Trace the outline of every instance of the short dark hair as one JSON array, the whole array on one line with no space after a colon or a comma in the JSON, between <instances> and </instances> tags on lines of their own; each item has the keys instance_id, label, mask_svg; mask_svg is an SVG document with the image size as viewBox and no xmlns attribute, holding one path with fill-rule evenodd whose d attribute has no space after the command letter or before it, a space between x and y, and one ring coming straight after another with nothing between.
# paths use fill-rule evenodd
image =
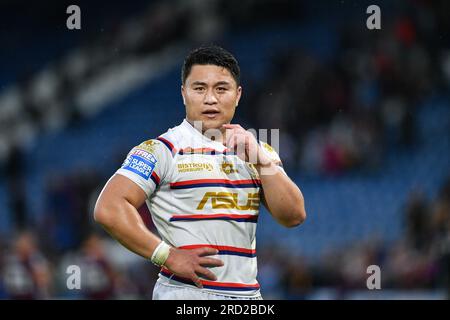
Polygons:
<instances>
[{"instance_id":1,"label":"short dark hair","mask_svg":"<svg viewBox=\"0 0 450 320\"><path fill-rule=\"evenodd\" d=\"M199 48L195 49L189 53L185 60L182 68L181 77L182 84L184 84L187 78L191 71L193 65L214 65L226 68L231 74L238 86L240 83L240 69L237 61L231 53L224 49L218 46L214 45L208 46L203 46Z\"/></svg>"}]
</instances>

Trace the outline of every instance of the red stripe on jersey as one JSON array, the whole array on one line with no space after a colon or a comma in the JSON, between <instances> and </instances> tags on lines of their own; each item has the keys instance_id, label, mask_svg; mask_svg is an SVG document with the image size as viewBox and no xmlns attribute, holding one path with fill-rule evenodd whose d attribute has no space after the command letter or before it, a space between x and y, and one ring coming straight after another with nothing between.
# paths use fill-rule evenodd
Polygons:
<instances>
[{"instance_id":1,"label":"red stripe on jersey","mask_svg":"<svg viewBox=\"0 0 450 320\"><path fill-rule=\"evenodd\" d=\"M227 214L194 214L190 215L182 214L178 214L176 215L172 215L171 219L172 218L185 218L200 219L221 218L242 219L257 219L259 215L251 215Z\"/></svg>"},{"instance_id":2,"label":"red stripe on jersey","mask_svg":"<svg viewBox=\"0 0 450 320\"><path fill-rule=\"evenodd\" d=\"M160 183L160 179L159 177L155 172L154 170L151 175L154 179L157 185L161 184Z\"/></svg>"},{"instance_id":3,"label":"red stripe on jersey","mask_svg":"<svg viewBox=\"0 0 450 320\"><path fill-rule=\"evenodd\" d=\"M200 244L195 244L191 245L187 245L178 247L180 249L194 249L206 247L216 249L220 251L227 251L238 252L242 253L255 254L257 250L237 247L220 245Z\"/></svg>"},{"instance_id":4,"label":"red stripe on jersey","mask_svg":"<svg viewBox=\"0 0 450 320\"><path fill-rule=\"evenodd\" d=\"M181 149L177 152L182 153L190 154L193 153L197 154L198 153L200 154L210 152L217 152L221 153L223 152L212 148L192 148L188 147L190 148Z\"/></svg>"},{"instance_id":5,"label":"red stripe on jersey","mask_svg":"<svg viewBox=\"0 0 450 320\"><path fill-rule=\"evenodd\" d=\"M257 289L261 287L258 283L254 284L235 283L231 282L222 282L214 281L200 280L201 283L206 286L211 286L227 288L252 288ZM162 267L161 272L169 276L174 275L174 274L164 267ZM192 282L191 280L183 277L176 276L176 277L186 281L188 282Z\"/></svg>"},{"instance_id":6,"label":"red stripe on jersey","mask_svg":"<svg viewBox=\"0 0 450 320\"><path fill-rule=\"evenodd\" d=\"M165 144L170 150L172 153L176 153L176 149L175 149L173 144L168 140L162 137L158 137L157 140L159 140Z\"/></svg>"},{"instance_id":7,"label":"red stripe on jersey","mask_svg":"<svg viewBox=\"0 0 450 320\"><path fill-rule=\"evenodd\" d=\"M189 180L171 183L170 182L170 186L181 186L193 184L210 183L220 183L236 185L251 184L255 184L260 185L260 182L261 183L259 179L239 180L216 179L215 179L198 179L194 180Z\"/></svg>"}]
</instances>

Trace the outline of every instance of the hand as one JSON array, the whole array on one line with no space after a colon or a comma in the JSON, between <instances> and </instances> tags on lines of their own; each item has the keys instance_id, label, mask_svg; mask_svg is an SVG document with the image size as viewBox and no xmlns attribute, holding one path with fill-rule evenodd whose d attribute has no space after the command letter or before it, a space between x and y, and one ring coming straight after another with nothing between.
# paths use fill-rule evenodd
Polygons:
<instances>
[{"instance_id":1,"label":"hand","mask_svg":"<svg viewBox=\"0 0 450 320\"><path fill-rule=\"evenodd\" d=\"M261 147L252 133L243 129L240 125L236 124L224 124L222 127L226 129L225 138L226 136L225 145L226 147L236 152L238 157L244 161L251 163L257 166L265 166L270 165L271 161L269 157L263 152Z\"/></svg>"},{"instance_id":2,"label":"hand","mask_svg":"<svg viewBox=\"0 0 450 320\"><path fill-rule=\"evenodd\" d=\"M169 270L176 275L193 281L197 287L202 288L203 286L199 277L200 276L214 281L218 279L208 268L223 266L223 262L218 259L206 257L207 256L218 254L218 250L213 248L204 247L202 248L194 249L190 250L171 248L169 255L164 265Z\"/></svg>"}]
</instances>

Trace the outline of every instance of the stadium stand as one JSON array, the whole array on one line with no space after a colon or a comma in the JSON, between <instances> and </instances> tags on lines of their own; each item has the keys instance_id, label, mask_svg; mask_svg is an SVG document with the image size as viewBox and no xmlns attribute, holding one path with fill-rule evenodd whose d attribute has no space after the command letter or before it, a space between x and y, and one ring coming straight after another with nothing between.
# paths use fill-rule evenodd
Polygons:
<instances>
[{"instance_id":1,"label":"stadium stand","mask_svg":"<svg viewBox=\"0 0 450 320\"><path fill-rule=\"evenodd\" d=\"M294 299L358 298L366 295L352 290L364 288L357 284L365 275L364 262L380 264L386 271L386 286L395 289L433 289L432 293L387 293L383 298L410 297L445 297L449 282L445 259L447 253L437 248L448 239L449 228L442 232L435 228L426 249L416 249L408 240L408 207L420 193L424 198L426 220L449 219L449 212L440 213L439 205L447 209L450 150L450 75L446 82L444 44L423 39L430 31L417 16L418 9L408 12L403 5L388 5L391 10L385 32L367 39L350 29L358 18L356 8L327 8L327 15L321 6L302 3L291 7L289 1L282 1L291 11L280 9L279 16L267 22L263 5L248 1L249 8L262 9L249 22L226 5L226 1L218 1L212 8L216 20L222 23L213 39L231 50L241 63L245 96L236 121L255 128L271 127L269 120L278 119L286 135L281 143L280 154L291 153L285 164L286 169L301 188L306 200L307 222L299 228L287 231L272 220L266 210L262 210L258 231L258 252L261 257L259 278L267 298ZM9 158L8 130L3 126L0 139L4 168L0 177L0 244L5 243L4 257L9 257L18 217L13 199L11 181L19 181L23 186L27 228L35 231L41 244L39 255L46 256L47 264L62 267L71 253L84 262L82 247L91 250L114 250L123 261L98 262L93 268L106 264L111 269L117 268L119 275L103 281L115 283L75 298L148 298L151 288L139 287L141 281L132 278L133 270L139 269L151 283L153 266L145 266L107 241L103 241L105 248L91 232L96 229L91 217L93 204L101 186L120 164L129 148L174 126L185 116L179 91L181 59L193 43L198 44L193 27L185 35L177 31L193 23L184 19L190 6L180 6L176 14L168 15L168 8L154 0L146 13L160 18L161 29L169 31L151 41L145 36L135 42L121 42L119 53L97 65L87 63L79 82L91 81L92 91L110 85L90 96L74 82L64 83L64 72L54 68L55 61L67 61L68 66L77 62L68 58L82 46L85 59L94 49L80 45L81 40L61 35L55 30L39 32L40 37L24 44L15 43L8 46L21 54L1 53L0 60L9 62L0 77L0 101L11 101L0 106L0 123L5 124L15 112L30 123L14 122L23 125L22 135L15 139L22 143L22 163L12 177ZM31 75L53 72L57 78L56 88L50 97L55 97L55 113L46 104L33 119L33 107L26 107L27 86L15 84L24 70ZM120 23L116 15L127 7L130 16L119 20L122 27L145 27L146 15L133 19L144 6L144 0L135 6L111 7L104 24ZM61 287L60 279L55 279L53 289L37 297L73 297ZM282 254L289 252L292 257L283 270L276 270L274 248ZM435 29L442 25L436 7L426 7L421 7L435 22ZM397 268L399 259L419 261L409 271ZM412 274L418 278L416 288L405 279ZM120 82L114 70L119 70L130 77ZM30 50L35 53L26 66L20 62L28 59ZM399 15L405 11L412 19L402 20ZM11 83L19 90L10 97ZM349 151L349 158L332 158ZM365 135L369 138L368 144L358 139ZM418 56L422 64L404 62L410 59L416 62ZM112 96L116 88L123 88L120 94ZM103 25L94 19L88 25ZM286 274L290 272L296 274L292 281ZM382 54L389 44L392 51ZM48 39L63 39L57 43ZM292 150L282 148L292 144ZM375 74L364 74L371 69Z\"/></svg>"}]
</instances>

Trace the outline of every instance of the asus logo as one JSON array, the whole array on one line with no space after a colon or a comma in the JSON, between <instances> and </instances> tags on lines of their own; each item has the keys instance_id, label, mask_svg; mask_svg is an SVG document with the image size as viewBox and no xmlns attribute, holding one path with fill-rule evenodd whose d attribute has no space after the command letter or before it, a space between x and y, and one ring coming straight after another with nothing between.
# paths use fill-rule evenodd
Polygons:
<instances>
[{"instance_id":1,"label":"asus logo","mask_svg":"<svg viewBox=\"0 0 450 320\"><path fill-rule=\"evenodd\" d=\"M260 201L258 193L247 193L246 203L242 205L238 203L238 193L222 192L206 192L204 195L197 208L197 210L203 209L206 203L211 199L211 205L213 209L226 209L249 210L258 210Z\"/></svg>"}]
</instances>

